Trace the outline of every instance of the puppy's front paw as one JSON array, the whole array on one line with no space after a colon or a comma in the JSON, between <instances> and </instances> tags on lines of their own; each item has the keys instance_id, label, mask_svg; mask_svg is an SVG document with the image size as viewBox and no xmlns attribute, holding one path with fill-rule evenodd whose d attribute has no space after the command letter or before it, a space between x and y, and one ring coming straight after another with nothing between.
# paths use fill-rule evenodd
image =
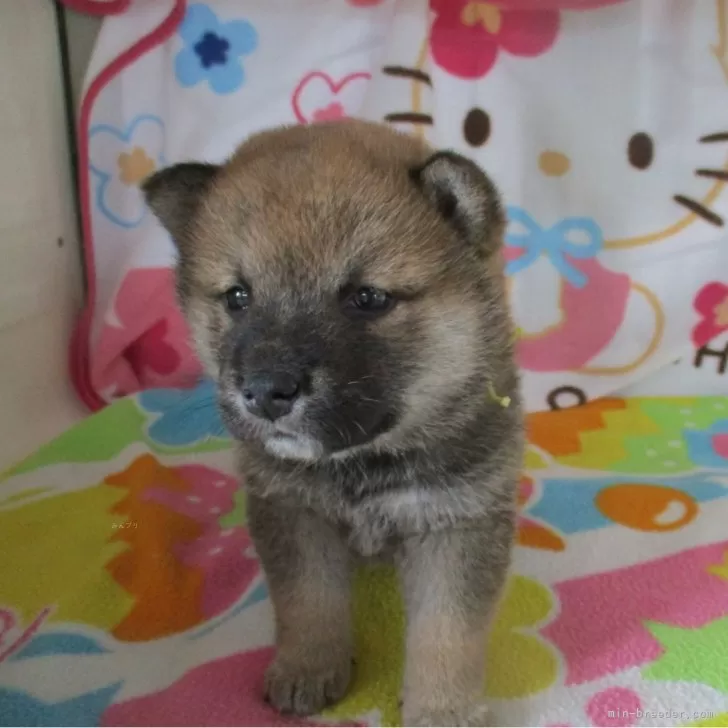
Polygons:
<instances>
[{"instance_id":1,"label":"puppy's front paw","mask_svg":"<svg viewBox=\"0 0 728 728\"><path fill-rule=\"evenodd\" d=\"M288 661L277 658L268 669L265 678L265 696L267 701L282 713L290 713L301 716L306 716L318 713L325 707L339 701L344 695L351 680L351 661L347 659L336 664L316 666L302 662Z\"/></svg>"},{"instance_id":2,"label":"puppy's front paw","mask_svg":"<svg viewBox=\"0 0 728 728\"><path fill-rule=\"evenodd\" d=\"M438 727L442 726L461 727L477 727L484 728L491 725L492 718L490 712L485 704L471 704L460 707L417 711L409 711L405 705L403 712L403 722L404 726L421 727Z\"/></svg>"}]
</instances>

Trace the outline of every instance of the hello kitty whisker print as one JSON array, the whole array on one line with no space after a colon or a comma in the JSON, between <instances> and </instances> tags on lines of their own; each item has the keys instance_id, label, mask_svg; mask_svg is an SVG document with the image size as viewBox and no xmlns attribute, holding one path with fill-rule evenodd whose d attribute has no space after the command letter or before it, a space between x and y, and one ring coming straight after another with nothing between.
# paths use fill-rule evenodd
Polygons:
<instances>
[{"instance_id":1,"label":"hello kitty whisker print","mask_svg":"<svg viewBox=\"0 0 728 728\"><path fill-rule=\"evenodd\" d=\"M696 169L696 175L716 179L723 181L728 181L728 170L722 169L721 170L715 169Z\"/></svg>"},{"instance_id":2,"label":"hello kitty whisker print","mask_svg":"<svg viewBox=\"0 0 728 728\"><path fill-rule=\"evenodd\" d=\"M718 132L720 133L710 134L703 137L699 140L702 143L709 143L724 142L728 141L728 132Z\"/></svg>"},{"instance_id":3,"label":"hello kitty whisker print","mask_svg":"<svg viewBox=\"0 0 728 728\"><path fill-rule=\"evenodd\" d=\"M722 226L724 221L722 217L713 212L701 203L697 201L682 195L675 195L673 199L679 204L683 206L709 223L718 226ZM720 179L728 179L728 174L725 178L718 174L700 175L703 176L711 176Z\"/></svg>"}]
</instances>

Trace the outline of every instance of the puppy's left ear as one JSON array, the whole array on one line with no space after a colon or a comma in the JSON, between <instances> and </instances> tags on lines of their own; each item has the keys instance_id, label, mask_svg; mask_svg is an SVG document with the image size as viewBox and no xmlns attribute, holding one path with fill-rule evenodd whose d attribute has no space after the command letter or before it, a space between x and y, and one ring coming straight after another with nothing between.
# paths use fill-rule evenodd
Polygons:
<instances>
[{"instance_id":1,"label":"puppy's left ear","mask_svg":"<svg viewBox=\"0 0 728 728\"><path fill-rule=\"evenodd\" d=\"M194 218L205 195L210 188L220 169L217 165L191 162L179 164L159 170L145 180L141 186L146 202L154 214L171 235L181 253L190 242L190 224Z\"/></svg>"},{"instance_id":2,"label":"puppy's left ear","mask_svg":"<svg viewBox=\"0 0 728 728\"><path fill-rule=\"evenodd\" d=\"M442 151L434 154L421 166L410 170L411 177L443 218L452 224L464 240L487 258L501 247L505 224L505 218L497 189L479 166L465 157L451 151Z\"/></svg>"}]
</instances>

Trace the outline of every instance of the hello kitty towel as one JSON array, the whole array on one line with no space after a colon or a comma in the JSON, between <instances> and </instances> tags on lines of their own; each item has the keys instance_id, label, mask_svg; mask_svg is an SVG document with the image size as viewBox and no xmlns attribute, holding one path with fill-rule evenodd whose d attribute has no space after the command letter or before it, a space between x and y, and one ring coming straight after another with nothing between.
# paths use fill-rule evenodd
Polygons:
<instances>
[{"instance_id":1,"label":"hello kitty towel","mask_svg":"<svg viewBox=\"0 0 728 728\"><path fill-rule=\"evenodd\" d=\"M144 206L138 183L159 166L191 158L221 161L249 134L275 124L319 122L353 115L383 121L474 158L492 175L504 193L509 219L505 253L528 407L532 410L557 409L636 386L654 393L720 393L728 390L728 39L728 0L492 0L309 0L208 0L204 2L124 0L98 4L116 12L105 20L90 67L80 118L80 177L89 295L72 347L73 376L80 395L94 409L124 394L153 386L191 386L201 373L174 302L172 279L173 246Z\"/></svg>"}]
</instances>

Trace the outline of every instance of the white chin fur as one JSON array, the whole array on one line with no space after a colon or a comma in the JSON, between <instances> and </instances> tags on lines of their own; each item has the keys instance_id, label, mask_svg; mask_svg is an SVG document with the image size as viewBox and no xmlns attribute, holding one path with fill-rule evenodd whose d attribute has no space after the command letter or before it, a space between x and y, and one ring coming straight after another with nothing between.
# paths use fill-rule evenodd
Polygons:
<instances>
[{"instance_id":1,"label":"white chin fur","mask_svg":"<svg viewBox=\"0 0 728 728\"><path fill-rule=\"evenodd\" d=\"M265 440L265 448L271 454L282 459L305 461L314 461L320 459L323 454L323 448L320 442L305 436L290 437L286 436L275 435Z\"/></svg>"}]
</instances>

